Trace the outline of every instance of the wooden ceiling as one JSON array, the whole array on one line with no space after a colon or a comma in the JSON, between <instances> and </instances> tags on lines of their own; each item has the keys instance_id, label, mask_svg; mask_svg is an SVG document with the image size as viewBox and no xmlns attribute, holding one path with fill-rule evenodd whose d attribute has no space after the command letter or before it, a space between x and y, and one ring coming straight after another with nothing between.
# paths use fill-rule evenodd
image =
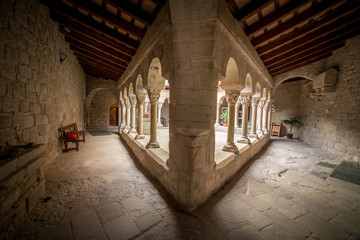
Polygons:
<instances>
[{"instance_id":1,"label":"wooden ceiling","mask_svg":"<svg viewBox=\"0 0 360 240\"><path fill-rule=\"evenodd\" d=\"M333 50L344 46L346 40L360 33L360 0L226 0L230 10L235 18L240 22L253 45L272 77L330 56ZM42 3L50 8L50 15L53 20L59 23L61 30L86 74L106 79L118 80L134 56L147 29L152 23L166 0L41 0Z\"/></svg>"},{"instance_id":2,"label":"wooden ceiling","mask_svg":"<svg viewBox=\"0 0 360 240\"><path fill-rule=\"evenodd\" d=\"M323 59L332 55L332 51L344 46L347 39L360 34L360 0L255 0L226 0L231 11L234 17L240 22L254 47L271 75L274 77L278 75Z\"/></svg>"},{"instance_id":3,"label":"wooden ceiling","mask_svg":"<svg viewBox=\"0 0 360 240\"><path fill-rule=\"evenodd\" d=\"M147 29L155 19L160 9L166 0L40 0L43 4L49 7L50 11L50 17L59 24L61 30L65 36L65 40L70 44L70 48L74 53L86 74L112 80L118 80L127 67L138 48L145 34Z\"/></svg>"}]
</instances>

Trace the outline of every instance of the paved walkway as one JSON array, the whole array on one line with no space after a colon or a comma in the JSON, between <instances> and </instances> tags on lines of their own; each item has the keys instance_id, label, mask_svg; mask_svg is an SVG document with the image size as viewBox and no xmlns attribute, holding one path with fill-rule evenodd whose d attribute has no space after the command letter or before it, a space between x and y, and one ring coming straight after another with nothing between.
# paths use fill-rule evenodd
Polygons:
<instances>
[{"instance_id":1,"label":"paved walkway","mask_svg":"<svg viewBox=\"0 0 360 240\"><path fill-rule=\"evenodd\" d=\"M296 141L273 140L261 155L247 164L245 173L241 173L205 204L190 214L178 211L167 195L152 184L138 168L116 134L108 136L93 136L86 134L86 143L80 145L80 152L63 153L48 166L46 173L46 196L23 226L17 230L16 239L142 239L168 240L179 239L323 239L360 239L360 186L328 177L332 169L316 165L318 161L339 164L343 159Z\"/></svg>"}]
</instances>

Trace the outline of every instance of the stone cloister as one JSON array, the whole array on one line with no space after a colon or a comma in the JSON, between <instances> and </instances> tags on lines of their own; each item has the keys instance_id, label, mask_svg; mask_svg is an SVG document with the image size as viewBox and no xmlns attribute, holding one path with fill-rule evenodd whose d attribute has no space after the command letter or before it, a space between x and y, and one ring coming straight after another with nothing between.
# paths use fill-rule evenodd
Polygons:
<instances>
[{"instance_id":1,"label":"stone cloister","mask_svg":"<svg viewBox=\"0 0 360 240\"><path fill-rule=\"evenodd\" d=\"M360 48L357 21L348 17L358 14L359 5L351 1L332 1L328 7L323 1L303 1L309 4L281 0L274 1L246 15L246 20L240 20L233 8L237 1L225 0L164 1L160 0L135 1L133 5L120 1L131 20L127 21L112 0L92 0L87 10L82 6L87 1L67 0L0 0L0 239L119 239L168 239L355 239L360 236L358 228L360 191L357 174L360 156ZM285 59L279 57L282 47L266 48L295 34L293 41L282 45L295 48L312 24L323 24L309 32L326 31L325 19L335 28L330 40L321 43L323 35L313 37L317 45L304 50L284 49ZM283 17L304 17L311 10L313 16L285 33L277 33L277 26L259 30L263 19L273 18L290 7L297 13ZM79 143L79 151L63 151L67 137L60 129L74 123L87 140ZM353 175L349 181L333 176L344 164ZM106 22L110 20L137 31L133 34L122 34L121 29ZM273 123L282 124L279 137L272 136ZM328 13L338 7L335 18L315 16L324 12ZM282 122L294 117L300 121L292 127ZM324 48L332 54L316 48L325 42ZM155 14L145 14L150 5ZM280 12L266 13L272 7ZM288 133L292 133L295 139L286 139ZM95 31L90 23L105 32ZM275 26L287 21L274 21ZM154 19L149 23L144 22L145 18ZM105 34L111 37L101 42ZM85 49L88 59L83 59Z\"/></svg>"}]
</instances>

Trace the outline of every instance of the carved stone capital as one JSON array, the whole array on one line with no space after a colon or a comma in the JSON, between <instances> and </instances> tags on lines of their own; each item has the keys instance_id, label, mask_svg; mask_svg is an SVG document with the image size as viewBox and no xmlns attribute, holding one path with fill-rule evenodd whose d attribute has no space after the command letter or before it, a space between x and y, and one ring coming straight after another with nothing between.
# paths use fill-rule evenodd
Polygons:
<instances>
[{"instance_id":1,"label":"carved stone capital","mask_svg":"<svg viewBox=\"0 0 360 240\"><path fill-rule=\"evenodd\" d=\"M145 102L147 93L145 89L141 89L144 91L138 91L137 96L137 98L138 104L142 105Z\"/></svg>"},{"instance_id":2,"label":"carved stone capital","mask_svg":"<svg viewBox=\"0 0 360 240\"><path fill-rule=\"evenodd\" d=\"M240 102L243 106L248 107L250 103L251 100L251 96L247 95L240 95Z\"/></svg>"},{"instance_id":3,"label":"carved stone capital","mask_svg":"<svg viewBox=\"0 0 360 240\"><path fill-rule=\"evenodd\" d=\"M258 99L252 99L251 101L252 107L257 107L258 105Z\"/></svg>"},{"instance_id":4,"label":"carved stone capital","mask_svg":"<svg viewBox=\"0 0 360 240\"><path fill-rule=\"evenodd\" d=\"M235 90L227 90L226 93L226 99L229 104L236 104L239 96L239 91Z\"/></svg>"},{"instance_id":5,"label":"carved stone capital","mask_svg":"<svg viewBox=\"0 0 360 240\"><path fill-rule=\"evenodd\" d=\"M258 104L259 108L263 108L265 103L265 101L264 100L260 100Z\"/></svg>"},{"instance_id":6,"label":"carved stone capital","mask_svg":"<svg viewBox=\"0 0 360 240\"><path fill-rule=\"evenodd\" d=\"M125 107L125 100L124 99L120 99L120 102L123 107Z\"/></svg>"},{"instance_id":7,"label":"carved stone capital","mask_svg":"<svg viewBox=\"0 0 360 240\"><path fill-rule=\"evenodd\" d=\"M125 105L128 109L129 108L131 107L130 100L131 99L127 98L125 100Z\"/></svg>"},{"instance_id":8,"label":"carved stone capital","mask_svg":"<svg viewBox=\"0 0 360 240\"><path fill-rule=\"evenodd\" d=\"M147 89L149 98L151 104L157 103L160 97L160 93L161 89L149 89L148 91Z\"/></svg>"},{"instance_id":9,"label":"carved stone capital","mask_svg":"<svg viewBox=\"0 0 360 240\"><path fill-rule=\"evenodd\" d=\"M136 95L135 94L131 94L130 96L129 94L130 102L132 107L135 107L137 102Z\"/></svg>"}]
</instances>

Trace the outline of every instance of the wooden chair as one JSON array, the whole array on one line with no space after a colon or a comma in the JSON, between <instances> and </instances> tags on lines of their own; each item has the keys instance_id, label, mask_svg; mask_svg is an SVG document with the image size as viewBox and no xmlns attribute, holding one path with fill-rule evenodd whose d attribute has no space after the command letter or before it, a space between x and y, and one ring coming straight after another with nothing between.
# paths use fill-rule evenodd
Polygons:
<instances>
[{"instance_id":1,"label":"wooden chair","mask_svg":"<svg viewBox=\"0 0 360 240\"><path fill-rule=\"evenodd\" d=\"M63 148L63 152L67 152L70 150L74 150L79 151L79 143L80 141L85 142L85 131L78 131L78 128L76 123L72 123L72 124L62 127L59 129L61 136L64 142L65 148L64 150ZM68 133L72 133L71 132L75 133L77 137L74 139L69 139L67 136ZM68 146L68 142L75 143L77 147L73 148L69 148ZM82 135L82 140L81 138Z\"/></svg>"},{"instance_id":2,"label":"wooden chair","mask_svg":"<svg viewBox=\"0 0 360 240\"><path fill-rule=\"evenodd\" d=\"M282 124L280 123L272 123L272 127L271 136L275 136L279 137L280 136L281 128Z\"/></svg>"}]
</instances>

